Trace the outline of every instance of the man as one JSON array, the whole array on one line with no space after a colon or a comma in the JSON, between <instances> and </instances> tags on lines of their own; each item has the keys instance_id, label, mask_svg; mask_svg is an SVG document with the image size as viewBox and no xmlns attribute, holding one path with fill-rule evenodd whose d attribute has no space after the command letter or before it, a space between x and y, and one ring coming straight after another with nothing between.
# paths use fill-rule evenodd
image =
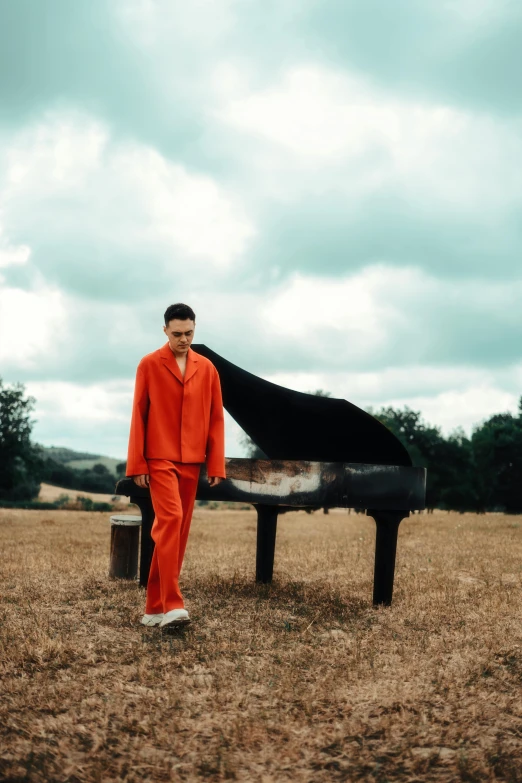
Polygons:
<instances>
[{"instance_id":1,"label":"man","mask_svg":"<svg viewBox=\"0 0 522 783\"><path fill-rule=\"evenodd\" d=\"M142 357L137 368L128 450L127 473L142 488L149 487L155 514L151 532L155 545L148 579L145 613L141 620L144 625L175 626L190 622L178 582L188 538L201 464L206 461L210 487L217 486L225 477L224 438L224 418L219 374L211 361L190 349L195 329L195 312L185 304L178 303L168 307L164 315L164 331L168 340L162 347Z\"/></svg>"}]
</instances>

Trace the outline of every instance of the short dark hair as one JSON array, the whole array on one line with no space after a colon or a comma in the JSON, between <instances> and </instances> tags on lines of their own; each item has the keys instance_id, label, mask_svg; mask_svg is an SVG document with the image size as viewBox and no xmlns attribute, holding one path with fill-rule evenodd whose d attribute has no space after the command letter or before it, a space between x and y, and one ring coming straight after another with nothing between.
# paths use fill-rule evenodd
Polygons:
<instances>
[{"instance_id":1,"label":"short dark hair","mask_svg":"<svg viewBox=\"0 0 522 783\"><path fill-rule=\"evenodd\" d=\"M185 320L189 319L195 321L196 317L194 311L188 305L181 303L176 303L168 307L164 314L165 326L173 319Z\"/></svg>"}]
</instances>

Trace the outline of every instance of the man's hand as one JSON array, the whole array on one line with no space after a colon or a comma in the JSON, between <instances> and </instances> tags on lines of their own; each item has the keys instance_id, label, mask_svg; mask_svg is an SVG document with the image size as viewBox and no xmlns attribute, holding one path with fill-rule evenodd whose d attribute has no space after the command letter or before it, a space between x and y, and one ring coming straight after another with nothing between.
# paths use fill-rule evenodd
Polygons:
<instances>
[{"instance_id":1,"label":"man's hand","mask_svg":"<svg viewBox=\"0 0 522 783\"><path fill-rule=\"evenodd\" d=\"M208 477L208 479L210 487L213 487L218 485L223 479L222 477L217 477L213 476L215 477Z\"/></svg>"},{"instance_id":2,"label":"man's hand","mask_svg":"<svg viewBox=\"0 0 522 783\"><path fill-rule=\"evenodd\" d=\"M133 476L133 479L136 484L140 487L144 489L148 488L149 486L149 474L140 474L142 475Z\"/></svg>"}]
</instances>

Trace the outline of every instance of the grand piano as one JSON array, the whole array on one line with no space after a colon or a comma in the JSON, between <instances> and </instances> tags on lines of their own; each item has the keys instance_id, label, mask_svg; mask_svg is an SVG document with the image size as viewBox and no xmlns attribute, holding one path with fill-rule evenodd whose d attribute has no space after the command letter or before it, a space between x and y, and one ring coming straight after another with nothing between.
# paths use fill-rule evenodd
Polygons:
<instances>
[{"instance_id":1,"label":"grand piano","mask_svg":"<svg viewBox=\"0 0 522 783\"><path fill-rule=\"evenodd\" d=\"M206 470L202 467L196 498L202 500L230 500L253 503L257 511L256 581L268 583L272 580L278 516L283 507L321 508L338 507L363 509L376 521L376 533L373 604L390 605L392 600L398 530L401 521L413 511L425 508L426 468L414 467L406 448L383 424L366 412L347 401L298 392L267 381L233 364L203 344L193 344L192 349L212 361L219 373L224 407L268 459L226 459L227 479L214 488L208 486ZM149 491L139 488L132 479L126 478L117 482L115 494L130 496L131 501L140 507L142 518L140 585L146 586L155 542L150 534L154 517L154 511Z\"/></svg>"}]
</instances>

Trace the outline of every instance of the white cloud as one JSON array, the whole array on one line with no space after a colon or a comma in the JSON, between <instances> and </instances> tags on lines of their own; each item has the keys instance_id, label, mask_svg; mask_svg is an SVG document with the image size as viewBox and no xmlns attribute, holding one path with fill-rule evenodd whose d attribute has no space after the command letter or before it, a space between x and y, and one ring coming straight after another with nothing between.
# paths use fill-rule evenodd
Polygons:
<instances>
[{"instance_id":1,"label":"white cloud","mask_svg":"<svg viewBox=\"0 0 522 783\"><path fill-rule=\"evenodd\" d=\"M522 283L481 280L441 280L415 268L376 264L341 278L299 274L246 291L220 290L208 284L199 289L200 279L178 289L180 301L187 301L197 312L196 342L203 342L235 363L250 361L244 368L255 372L260 367L293 373L313 368L315 373L363 373L368 385L374 372L385 373L392 379L395 368L399 376L404 367L424 367L432 363L434 368L430 383L440 378L440 367L462 367L462 373L473 372L474 382L484 380L477 368L483 365L511 365L518 359L518 335L522 334L522 312L518 306L522 292ZM122 377L133 360L163 343L162 314L171 299L150 298L145 290L140 308L131 303L59 293L59 289L34 282L34 291L27 293L15 288L2 291L2 356L13 372L24 367L24 353L35 358L32 367L42 379L44 368L56 379L69 372L77 378ZM40 327L32 341L33 326L24 324L25 313L36 313Z\"/></svg>"},{"instance_id":2,"label":"white cloud","mask_svg":"<svg viewBox=\"0 0 522 783\"><path fill-rule=\"evenodd\" d=\"M139 195L140 206L151 243L164 243L174 249L180 249L189 259L202 261L210 267L228 268L240 257L254 233L253 226L239 207L212 178L202 175L190 174L181 166L169 163L156 152L142 149L130 150L126 148L116 155L113 163L114 181L125 181L125 185L135 196ZM174 267L172 274L184 276L184 270Z\"/></svg>"},{"instance_id":3,"label":"white cloud","mask_svg":"<svg viewBox=\"0 0 522 783\"><path fill-rule=\"evenodd\" d=\"M49 363L58 356L65 336L65 327L67 320L67 313L63 296L59 289L41 285L30 291L8 287L0 287L0 361L14 363L21 368L26 369L36 368L42 361L43 355Z\"/></svg>"},{"instance_id":4,"label":"white cloud","mask_svg":"<svg viewBox=\"0 0 522 783\"><path fill-rule=\"evenodd\" d=\"M211 275L225 271L238 262L255 232L254 226L237 199L211 177L190 171L182 165L169 161L152 148L137 143L112 141L106 126L89 116L62 112L47 115L40 123L21 132L7 147L3 160L5 174L0 183L0 203L3 208L6 235L23 237L25 248L44 245L46 249L43 264L55 265L58 256L65 267L89 252L89 267L83 273L95 270L97 257L115 256L121 266L125 267L125 252L130 259L140 253L150 275L154 266L176 282L189 278L196 270ZM102 262L99 271L101 277L109 271L106 263Z\"/></svg>"},{"instance_id":5,"label":"white cloud","mask_svg":"<svg viewBox=\"0 0 522 783\"><path fill-rule=\"evenodd\" d=\"M37 123L21 129L11 143L7 142L4 154L5 177L5 199L27 196L42 196L62 193L72 196L80 194L94 173L99 172L104 164L103 155L109 140L108 129L91 117L74 112L55 112L48 114Z\"/></svg>"},{"instance_id":6,"label":"white cloud","mask_svg":"<svg viewBox=\"0 0 522 783\"><path fill-rule=\"evenodd\" d=\"M15 246L11 245L2 239L2 229L0 226L0 268L4 267L27 264L31 252L29 247L25 245L21 245ZM2 279L0 275L0 283Z\"/></svg>"},{"instance_id":7,"label":"white cloud","mask_svg":"<svg viewBox=\"0 0 522 783\"><path fill-rule=\"evenodd\" d=\"M29 246L23 245L14 247L10 245L6 247L0 247L0 267L4 267L25 264L29 258L31 252Z\"/></svg>"},{"instance_id":8,"label":"white cloud","mask_svg":"<svg viewBox=\"0 0 522 783\"><path fill-rule=\"evenodd\" d=\"M391 397L398 399L411 399L440 394L450 389L463 389L486 385L494 381L491 372L480 368L458 367L432 367L428 365L414 364L401 367L386 367L381 370L370 371L300 372L283 372L268 374L267 379L274 383L305 392L321 389L330 392L332 396L347 399L360 407L379 405L385 400Z\"/></svg>"},{"instance_id":9,"label":"white cloud","mask_svg":"<svg viewBox=\"0 0 522 783\"><path fill-rule=\"evenodd\" d=\"M481 210L481 219L494 220L493 216L484 215L484 208L499 213L522 198L522 143L518 125L443 104L423 103L386 92L360 76L314 64L289 67L277 82L265 88L247 87L243 73L234 77L232 63L223 63L214 82L218 103L210 114L230 131L237 131L254 169L259 160L258 172L278 199L278 185L283 194L290 190L302 194L302 189L334 188L345 197L359 198L389 185L418 208L427 208L435 202L442 209L470 213Z\"/></svg>"},{"instance_id":10,"label":"white cloud","mask_svg":"<svg viewBox=\"0 0 522 783\"><path fill-rule=\"evenodd\" d=\"M32 417L35 422L32 433L32 440L46 446L64 446L77 450L125 459L128 439L133 390L133 381L111 381L100 384L81 385L70 382L30 381L25 384L27 393L35 397L36 403Z\"/></svg>"},{"instance_id":11,"label":"white cloud","mask_svg":"<svg viewBox=\"0 0 522 783\"><path fill-rule=\"evenodd\" d=\"M502 351L514 361L516 335L522 333L522 313L518 305L522 292L522 282L492 281L487 279L449 280L438 279L417 268L390 266L376 263L356 273L337 278L297 274L271 291L258 306L259 327L267 337L281 346L291 347L295 355L308 356L316 367L330 366L333 371L343 365L361 370L377 366L386 367L446 362L450 355L472 367L476 365L479 346L490 351Z\"/></svg>"},{"instance_id":12,"label":"white cloud","mask_svg":"<svg viewBox=\"0 0 522 783\"><path fill-rule=\"evenodd\" d=\"M90 422L94 426L116 421L130 422L134 381L108 381L101 384L81 385L68 382L43 382L30 382L26 384L28 392L36 397L38 401L37 415L54 416L59 415L62 420Z\"/></svg>"},{"instance_id":13,"label":"white cloud","mask_svg":"<svg viewBox=\"0 0 522 783\"><path fill-rule=\"evenodd\" d=\"M311 357L326 356L334 363L358 361L371 353L379 352L381 356L397 331L407 328L407 319L396 297L390 297L390 291L398 291L401 302L413 295L427 282L419 270L406 268L402 269L376 265L344 278L329 278L296 274L282 285L261 305L260 314L264 330L278 336L279 341L293 341Z\"/></svg>"},{"instance_id":14,"label":"white cloud","mask_svg":"<svg viewBox=\"0 0 522 783\"><path fill-rule=\"evenodd\" d=\"M494 414L508 412L516 414L519 396L508 392L492 384L485 384L478 387L459 389L451 389L436 395L426 395L411 397L390 398L383 401L382 405L402 408L406 405L414 410L421 411L424 420L430 424L440 426L446 435L460 426L470 435L473 425L479 424L488 417Z\"/></svg>"},{"instance_id":15,"label":"white cloud","mask_svg":"<svg viewBox=\"0 0 522 783\"><path fill-rule=\"evenodd\" d=\"M444 0L441 6L441 10L447 12L452 22L464 22L468 25L472 24L474 28L486 28L494 22L502 20L509 11L515 7L519 3L512 3L511 0Z\"/></svg>"},{"instance_id":16,"label":"white cloud","mask_svg":"<svg viewBox=\"0 0 522 783\"><path fill-rule=\"evenodd\" d=\"M116 0L113 7L120 21L133 36L135 41L145 48L149 48L167 40L169 46L173 46L173 39L187 39L191 45L210 46L227 34L234 26L236 20L235 9L241 0L191 0L190 4L183 0Z\"/></svg>"}]
</instances>

